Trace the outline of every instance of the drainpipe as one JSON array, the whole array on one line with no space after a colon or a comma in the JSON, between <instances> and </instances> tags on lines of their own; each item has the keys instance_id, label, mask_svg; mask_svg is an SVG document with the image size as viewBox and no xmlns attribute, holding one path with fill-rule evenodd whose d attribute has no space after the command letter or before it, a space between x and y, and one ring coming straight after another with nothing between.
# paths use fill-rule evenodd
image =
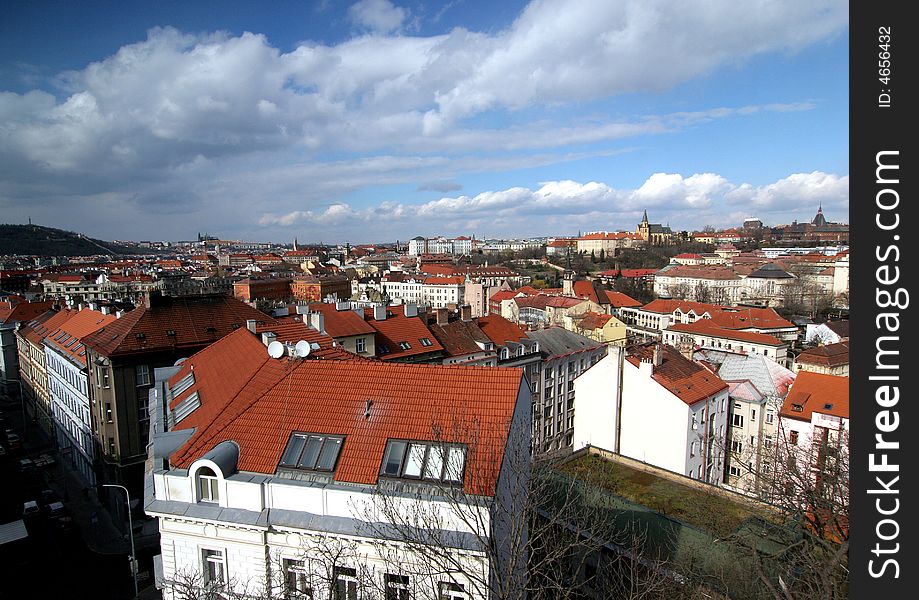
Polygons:
<instances>
[{"instance_id":1,"label":"drainpipe","mask_svg":"<svg viewBox=\"0 0 919 600\"><path fill-rule=\"evenodd\" d=\"M617 413L616 434L614 448L615 453L620 454L621 442L621 432L623 392L623 375L625 351L625 347L616 347L618 354L617 391L616 393Z\"/></svg>"}]
</instances>

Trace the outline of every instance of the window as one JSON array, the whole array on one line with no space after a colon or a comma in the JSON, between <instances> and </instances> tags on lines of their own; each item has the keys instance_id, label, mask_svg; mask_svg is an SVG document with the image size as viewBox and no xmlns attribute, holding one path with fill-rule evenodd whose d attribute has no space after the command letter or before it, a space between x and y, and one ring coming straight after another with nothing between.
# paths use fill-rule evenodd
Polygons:
<instances>
[{"instance_id":1,"label":"window","mask_svg":"<svg viewBox=\"0 0 919 600\"><path fill-rule=\"evenodd\" d=\"M200 502L216 503L219 501L218 482L218 478L215 472L211 469L207 467L201 467L197 473L197 484Z\"/></svg>"},{"instance_id":2,"label":"window","mask_svg":"<svg viewBox=\"0 0 919 600\"><path fill-rule=\"evenodd\" d=\"M226 566L225 557L223 551L206 549L202 551L203 569L205 583L226 583Z\"/></svg>"},{"instance_id":3,"label":"window","mask_svg":"<svg viewBox=\"0 0 919 600\"><path fill-rule=\"evenodd\" d=\"M790 431L789 434L789 443L792 445L797 445L798 443L798 432L796 431Z\"/></svg>"},{"instance_id":4,"label":"window","mask_svg":"<svg viewBox=\"0 0 919 600\"><path fill-rule=\"evenodd\" d=\"M742 452L743 446L742 447L742 442L738 441L732 441L731 444L731 451L737 453L738 453Z\"/></svg>"},{"instance_id":5,"label":"window","mask_svg":"<svg viewBox=\"0 0 919 600\"><path fill-rule=\"evenodd\" d=\"M465 462L465 448L460 446L437 444L429 442L390 440L385 450L380 474L389 476L431 480L456 483L462 481Z\"/></svg>"},{"instance_id":6,"label":"window","mask_svg":"<svg viewBox=\"0 0 919 600\"><path fill-rule=\"evenodd\" d=\"M113 415L111 405L111 403L105 403L106 420L109 424L113 422Z\"/></svg>"},{"instance_id":7,"label":"window","mask_svg":"<svg viewBox=\"0 0 919 600\"><path fill-rule=\"evenodd\" d=\"M767 411L766 414L765 420L767 424L772 424L774 421L774 413L770 411Z\"/></svg>"},{"instance_id":8,"label":"window","mask_svg":"<svg viewBox=\"0 0 919 600\"><path fill-rule=\"evenodd\" d=\"M308 577L303 560L283 559L283 569L285 584L285 598L292 599L313 598L312 589L308 584Z\"/></svg>"},{"instance_id":9,"label":"window","mask_svg":"<svg viewBox=\"0 0 919 600\"><path fill-rule=\"evenodd\" d=\"M344 436L335 436L293 433L280 462L280 466L299 469L323 471L334 471L341 448L344 440Z\"/></svg>"},{"instance_id":10,"label":"window","mask_svg":"<svg viewBox=\"0 0 919 600\"><path fill-rule=\"evenodd\" d=\"M756 409L751 409L751 417L750 415L751 421L755 421L756 417Z\"/></svg>"},{"instance_id":11,"label":"window","mask_svg":"<svg viewBox=\"0 0 919 600\"><path fill-rule=\"evenodd\" d=\"M453 582L439 582L439 586L438 594L439 600L465 600L466 598L463 585Z\"/></svg>"},{"instance_id":12,"label":"window","mask_svg":"<svg viewBox=\"0 0 919 600\"><path fill-rule=\"evenodd\" d=\"M384 576L384 587L385 585L384 596L385 600L409 600L409 585L410 581L409 576L386 573Z\"/></svg>"},{"instance_id":13,"label":"window","mask_svg":"<svg viewBox=\"0 0 919 600\"><path fill-rule=\"evenodd\" d=\"M735 427L743 427L744 420L743 415L738 414L734 414L733 416L732 414L732 425Z\"/></svg>"},{"instance_id":14,"label":"window","mask_svg":"<svg viewBox=\"0 0 919 600\"><path fill-rule=\"evenodd\" d=\"M334 584L333 596L334 600L357 600L357 574L355 568L341 567L336 566L333 570Z\"/></svg>"},{"instance_id":15,"label":"window","mask_svg":"<svg viewBox=\"0 0 919 600\"><path fill-rule=\"evenodd\" d=\"M366 351L366 338L358 338L355 343L355 349L357 353L362 353Z\"/></svg>"},{"instance_id":16,"label":"window","mask_svg":"<svg viewBox=\"0 0 919 600\"><path fill-rule=\"evenodd\" d=\"M740 473L740 468L736 466L732 466L729 468L729 472L731 476L740 476L741 472Z\"/></svg>"},{"instance_id":17,"label":"window","mask_svg":"<svg viewBox=\"0 0 919 600\"><path fill-rule=\"evenodd\" d=\"M692 418L692 429L694 430L698 429L698 422L697 415L693 413Z\"/></svg>"},{"instance_id":18,"label":"window","mask_svg":"<svg viewBox=\"0 0 919 600\"><path fill-rule=\"evenodd\" d=\"M135 378L136 386L145 386L150 385L150 374L148 365L136 365L135 370Z\"/></svg>"},{"instance_id":19,"label":"window","mask_svg":"<svg viewBox=\"0 0 919 600\"><path fill-rule=\"evenodd\" d=\"M692 457L696 455L697 449L697 441L693 441L691 442L690 451L690 456Z\"/></svg>"},{"instance_id":20,"label":"window","mask_svg":"<svg viewBox=\"0 0 919 600\"><path fill-rule=\"evenodd\" d=\"M763 442L763 444L764 448L768 449L772 447L772 441L773 443L772 436L770 435L765 435Z\"/></svg>"},{"instance_id":21,"label":"window","mask_svg":"<svg viewBox=\"0 0 919 600\"><path fill-rule=\"evenodd\" d=\"M428 338L420 338L419 342L423 345L421 346L431 346L433 345L432 341Z\"/></svg>"},{"instance_id":22,"label":"window","mask_svg":"<svg viewBox=\"0 0 919 600\"><path fill-rule=\"evenodd\" d=\"M378 354L382 355L390 352L390 348L387 344L383 343L384 344L378 344L377 347Z\"/></svg>"},{"instance_id":23,"label":"window","mask_svg":"<svg viewBox=\"0 0 919 600\"><path fill-rule=\"evenodd\" d=\"M407 350L411 349L411 345L406 341L399 341L398 344L401 350Z\"/></svg>"}]
</instances>

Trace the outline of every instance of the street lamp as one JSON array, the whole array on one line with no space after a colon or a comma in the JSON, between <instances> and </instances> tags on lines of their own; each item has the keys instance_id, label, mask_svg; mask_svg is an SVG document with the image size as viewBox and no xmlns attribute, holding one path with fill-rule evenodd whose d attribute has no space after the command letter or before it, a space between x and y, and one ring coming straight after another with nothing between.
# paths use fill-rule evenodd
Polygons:
<instances>
[{"instance_id":1,"label":"street lamp","mask_svg":"<svg viewBox=\"0 0 919 600\"><path fill-rule=\"evenodd\" d=\"M121 485L113 484L102 484L102 487L120 488L125 492L127 500L127 507L131 545L131 568L133 579L136 599L138 594L137 571L136 559L134 542L132 516L131 515L130 496L127 488Z\"/></svg>"}]
</instances>

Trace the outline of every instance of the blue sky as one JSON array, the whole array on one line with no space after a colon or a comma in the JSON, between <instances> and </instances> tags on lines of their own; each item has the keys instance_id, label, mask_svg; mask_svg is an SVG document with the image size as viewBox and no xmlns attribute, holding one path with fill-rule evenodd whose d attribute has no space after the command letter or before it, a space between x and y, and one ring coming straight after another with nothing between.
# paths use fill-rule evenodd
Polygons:
<instances>
[{"instance_id":1,"label":"blue sky","mask_svg":"<svg viewBox=\"0 0 919 600\"><path fill-rule=\"evenodd\" d=\"M473 0L436 3L363 0L356 2L8 2L0 35L0 221L15 223L34 222L110 239L189 239L204 231L227 238L276 241L379 242L425 235L475 235L479 237L569 235L582 231L633 229L645 208L652 220L680 229L734 226L753 215L772 225L811 218L821 203L828 219L848 222L848 8L840 1L687 2L683 0L486 2Z\"/></svg>"}]
</instances>

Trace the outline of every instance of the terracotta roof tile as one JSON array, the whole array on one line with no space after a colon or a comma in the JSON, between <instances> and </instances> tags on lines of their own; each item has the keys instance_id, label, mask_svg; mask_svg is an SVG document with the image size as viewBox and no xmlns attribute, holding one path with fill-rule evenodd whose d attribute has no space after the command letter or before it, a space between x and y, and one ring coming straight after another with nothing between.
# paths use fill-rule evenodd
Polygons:
<instances>
[{"instance_id":1,"label":"terracotta roof tile","mask_svg":"<svg viewBox=\"0 0 919 600\"><path fill-rule=\"evenodd\" d=\"M193 368L202 405L177 425L178 429L196 428L191 438L170 458L174 467L185 468L224 440L232 440L240 446L239 471L274 474L292 431L345 435L345 440L333 479L339 481L375 485L388 438L469 443L465 485L469 492L493 495L504 444L522 381L521 369L416 365L363 360L269 359L261 342L247 330L237 331L188 359L172 384ZM366 400L373 400L369 419L364 416ZM477 431L475 443L470 443L470 429Z\"/></svg>"},{"instance_id":2,"label":"terracotta roof tile","mask_svg":"<svg viewBox=\"0 0 919 600\"><path fill-rule=\"evenodd\" d=\"M845 377L800 371L784 401L781 411L782 417L811 422L813 412L841 417L845 419L849 419L849 378Z\"/></svg>"},{"instance_id":3,"label":"terracotta roof tile","mask_svg":"<svg viewBox=\"0 0 919 600\"><path fill-rule=\"evenodd\" d=\"M142 305L127 313L109 325L87 337L86 344L96 352L108 356L154 351L159 349L192 348L208 345L245 324L248 319L273 323L274 319L238 300L223 296L190 296L186 297L165 297L154 300L151 307Z\"/></svg>"},{"instance_id":4,"label":"terracotta roof tile","mask_svg":"<svg viewBox=\"0 0 919 600\"><path fill-rule=\"evenodd\" d=\"M728 385L716 375L700 365L688 359L675 349L666 345L661 345L663 356L661 365L653 367L652 378L684 402L689 405L705 399L723 390L728 389ZM655 343L629 347L626 360L638 368L642 360L652 360Z\"/></svg>"},{"instance_id":5,"label":"terracotta roof tile","mask_svg":"<svg viewBox=\"0 0 919 600\"><path fill-rule=\"evenodd\" d=\"M800 363L831 367L840 366L849 364L849 342L838 342L840 343L830 344L808 349L800 353L795 362Z\"/></svg>"},{"instance_id":6,"label":"terracotta roof tile","mask_svg":"<svg viewBox=\"0 0 919 600\"><path fill-rule=\"evenodd\" d=\"M365 318L367 323L376 330L375 343L378 357L382 360L389 361L442 352L443 348L430 331L420 317L404 317L404 305L387 306L387 318L382 320L373 319L374 313L372 308L365 309ZM422 338L431 341L430 345L422 344ZM406 342L409 347L403 349Z\"/></svg>"},{"instance_id":7,"label":"terracotta roof tile","mask_svg":"<svg viewBox=\"0 0 919 600\"><path fill-rule=\"evenodd\" d=\"M505 346L508 341L517 343L522 339L526 338L526 332L524 328L497 314L493 314L478 318L477 322L478 326L492 342L499 346Z\"/></svg>"},{"instance_id":8,"label":"terracotta roof tile","mask_svg":"<svg viewBox=\"0 0 919 600\"><path fill-rule=\"evenodd\" d=\"M45 344L54 347L56 351L69 357L74 362L85 366L87 364L84 345L82 339L102 327L116 320L115 315L105 315L101 312L86 308L73 315L65 321L55 330L48 333L44 340Z\"/></svg>"},{"instance_id":9,"label":"terracotta roof tile","mask_svg":"<svg viewBox=\"0 0 919 600\"><path fill-rule=\"evenodd\" d=\"M787 345L787 342L781 340L771 335L753 332L741 331L722 327L710 319L701 319L689 324L675 324L670 326L668 330L702 335L724 339L742 341L759 344L773 346Z\"/></svg>"},{"instance_id":10,"label":"terracotta roof tile","mask_svg":"<svg viewBox=\"0 0 919 600\"><path fill-rule=\"evenodd\" d=\"M338 310L334 304L320 303L311 303L308 308L313 312L321 312L324 317L324 326L327 333L334 338L346 337L358 335L373 334L376 330L364 320L363 316L359 315L354 310ZM364 309L359 309L362 314Z\"/></svg>"},{"instance_id":11,"label":"terracotta roof tile","mask_svg":"<svg viewBox=\"0 0 919 600\"><path fill-rule=\"evenodd\" d=\"M610 304L613 308L630 307L636 307L641 306L640 302L621 292L608 290L604 292Z\"/></svg>"}]
</instances>

